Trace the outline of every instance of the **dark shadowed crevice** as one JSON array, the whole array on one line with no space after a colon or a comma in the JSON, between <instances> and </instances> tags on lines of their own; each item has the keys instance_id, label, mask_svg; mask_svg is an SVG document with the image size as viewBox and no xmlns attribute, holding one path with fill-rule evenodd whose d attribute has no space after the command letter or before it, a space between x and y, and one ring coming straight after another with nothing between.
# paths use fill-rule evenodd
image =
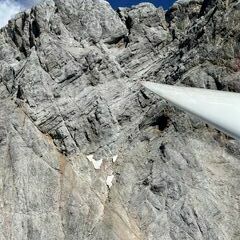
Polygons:
<instances>
[{"instance_id":1,"label":"dark shadowed crevice","mask_svg":"<svg viewBox=\"0 0 240 240\"><path fill-rule=\"evenodd\" d=\"M123 38L124 40L124 35L121 36L112 38L109 40L104 43L111 45L114 44L118 44Z\"/></svg>"},{"instance_id":2,"label":"dark shadowed crevice","mask_svg":"<svg viewBox=\"0 0 240 240\"><path fill-rule=\"evenodd\" d=\"M223 90L225 86L224 87L224 83L223 85L219 80L215 79L215 83L217 88L217 90Z\"/></svg>"},{"instance_id":3,"label":"dark shadowed crevice","mask_svg":"<svg viewBox=\"0 0 240 240\"><path fill-rule=\"evenodd\" d=\"M121 10L119 9L116 11L120 18L125 24L125 25L128 30L129 35L131 34L131 30L133 26L133 19L129 16L126 17L122 15Z\"/></svg>"},{"instance_id":4,"label":"dark shadowed crevice","mask_svg":"<svg viewBox=\"0 0 240 240\"><path fill-rule=\"evenodd\" d=\"M19 99L24 100L23 94L24 94L22 89L19 85L18 88L16 97Z\"/></svg>"},{"instance_id":5,"label":"dark shadowed crevice","mask_svg":"<svg viewBox=\"0 0 240 240\"><path fill-rule=\"evenodd\" d=\"M157 185L151 185L150 189L152 193L158 195L162 195L162 194L165 190L165 186L161 184Z\"/></svg>"},{"instance_id":6,"label":"dark shadowed crevice","mask_svg":"<svg viewBox=\"0 0 240 240\"><path fill-rule=\"evenodd\" d=\"M166 157L165 153L166 147L164 143L162 143L159 148L160 151L163 156Z\"/></svg>"},{"instance_id":7,"label":"dark shadowed crevice","mask_svg":"<svg viewBox=\"0 0 240 240\"><path fill-rule=\"evenodd\" d=\"M131 34L131 30L133 25L133 21L131 17L129 16L128 16L125 21L125 24L128 30L129 34Z\"/></svg>"},{"instance_id":8,"label":"dark shadowed crevice","mask_svg":"<svg viewBox=\"0 0 240 240\"><path fill-rule=\"evenodd\" d=\"M201 8L199 13L199 17L203 16L204 15L212 8L217 5L217 1L215 0L204 0Z\"/></svg>"},{"instance_id":9,"label":"dark shadowed crevice","mask_svg":"<svg viewBox=\"0 0 240 240\"><path fill-rule=\"evenodd\" d=\"M169 127L170 119L167 115L162 115L158 117L157 117L154 122L152 122L150 126L154 126L158 127L159 130L162 131Z\"/></svg>"},{"instance_id":10,"label":"dark shadowed crevice","mask_svg":"<svg viewBox=\"0 0 240 240\"><path fill-rule=\"evenodd\" d=\"M39 37L40 35L41 34L39 25L37 21L35 20L33 20L32 23L29 28L29 38L30 48L31 48L35 46L36 46L36 44L35 39Z\"/></svg>"},{"instance_id":11,"label":"dark shadowed crevice","mask_svg":"<svg viewBox=\"0 0 240 240\"><path fill-rule=\"evenodd\" d=\"M165 13L165 18L166 22L170 25L169 26L171 25L171 21L174 19L174 15L173 14L174 10L170 9Z\"/></svg>"},{"instance_id":12,"label":"dark shadowed crevice","mask_svg":"<svg viewBox=\"0 0 240 240\"><path fill-rule=\"evenodd\" d=\"M23 31L26 25L27 17L27 13L26 15L25 11L22 17L22 29Z\"/></svg>"},{"instance_id":13,"label":"dark shadowed crevice","mask_svg":"<svg viewBox=\"0 0 240 240\"><path fill-rule=\"evenodd\" d=\"M191 45L191 40L192 39L188 38L186 39L182 42L180 42L179 46L179 50L180 49L187 47L189 50Z\"/></svg>"},{"instance_id":14,"label":"dark shadowed crevice","mask_svg":"<svg viewBox=\"0 0 240 240\"><path fill-rule=\"evenodd\" d=\"M38 38L40 35L41 34L39 25L37 21L35 19L32 23L32 32L35 38Z\"/></svg>"},{"instance_id":15,"label":"dark shadowed crevice","mask_svg":"<svg viewBox=\"0 0 240 240\"><path fill-rule=\"evenodd\" d=\"M16 46L17 47L19 47L18 40L17 42L17 37L15 31L12 31L12 34L9 36L12 36L12 39L14 43Z\"/></svg>"},{"instance_id":16,"label":"dark shadowed crevice","mask_svg":"<svg viewBox=\"0 0 240 240\"><path fill-rule=\"evenodd\" d=\"M23 43L22 45L19 49L21 53L23 53L26 58L28 55L27 51Z\"/></svg>"}]
</instances>

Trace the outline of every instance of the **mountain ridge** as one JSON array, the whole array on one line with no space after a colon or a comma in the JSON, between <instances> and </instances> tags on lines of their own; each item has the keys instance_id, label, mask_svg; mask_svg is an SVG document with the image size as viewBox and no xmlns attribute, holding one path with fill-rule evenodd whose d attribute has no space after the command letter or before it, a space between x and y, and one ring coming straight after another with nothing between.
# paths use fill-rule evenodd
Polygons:
<instances>
[{"instance_id":1,"label":"mountain ridge","mask_svg":"<svg viewBox=\"0 0 240 240\"><path fill-rule=\"evenodd\" d=\"M0 152L0 209L1 213L0 230L0 239L150 239L197 239L239 239L239 143L194 118L176 109L141 87L141 80L239 92L239 1L178 1L167 12L148 3L138 5L132 8L119 8L116 12L105 1L95 0L79 1L47 0L27 11L19 14L5 27L0 30ZM126 48L124 39L128 34L130 42Z\"/></svg>"}]
</instances>

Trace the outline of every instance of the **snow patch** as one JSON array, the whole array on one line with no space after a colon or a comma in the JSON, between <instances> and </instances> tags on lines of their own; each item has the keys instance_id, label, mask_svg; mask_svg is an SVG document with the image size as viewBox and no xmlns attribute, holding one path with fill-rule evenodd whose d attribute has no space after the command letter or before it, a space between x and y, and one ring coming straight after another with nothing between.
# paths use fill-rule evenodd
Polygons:
<instances>
[{"instance_id":1,"label":"snow patch","mask_svg":"<svg viewBox=\"0 0 240 240\"><path fill-rule=\"evenodd\" d=\"M117 160L118 156L119 155L114 155L116 156L113 156L112 160L114 164Z\"/></svg>"},{"instance_id":2,"label":"snow patch","mask_svg":"<svg viewBox=\"0 0 240 240\"><path fill-rule=\"evenodd\" d=\"M93 155L88 155L87 158L90 162L92 162L93 165L96 170L99 170L100 169L103 162L103 160L102 159L98 160L95 160Z\"/></svg>"},{"instance_id":3,"label":"snow patch","mask_svg":"<svg viewBox=\"0 0 240 240\"><path fill-rule=\"evenodd\" d=\"M112 186L112 182L114 178L114 175L110 175L112 176L108 176L106 180L106 183L109 188L113 187Z\"/></svg>"}]
</instances>

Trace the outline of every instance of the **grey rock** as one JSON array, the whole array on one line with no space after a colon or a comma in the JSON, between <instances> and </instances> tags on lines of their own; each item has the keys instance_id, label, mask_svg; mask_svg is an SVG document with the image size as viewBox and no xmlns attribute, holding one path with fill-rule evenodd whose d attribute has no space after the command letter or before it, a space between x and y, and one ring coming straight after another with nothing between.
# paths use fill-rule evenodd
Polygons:
<instances>
[{"instance_id":1,"label":"grey rock","mask_svg":"<svg viewBox=\"0 0 240 240\"><path fill-rule=\"evenodd\" d=\"M239 71L240 67L239 48L239 3L235 1L177 1L167 12L148 3L144 3L128 8L120 8L115 12L106 1L98 0L77 1L47 0L27 11L19 14L5 27L0 30L0 211L0 239L77 239L96 240L141 239L188 240L239 239L240 214L239 210L240 182L239 174L240 144L202 122L172 107L167 103L141 87L140 80L150 80L156 82L239 92ZM96 161L103 161L100 171L88 160L91 154ZM129 34L130 44L126 47L123 38ZM108 177L114 175L111 189L107 183ZM111 161L117 155L116 162Z\"/></svg>"}]
</instances>

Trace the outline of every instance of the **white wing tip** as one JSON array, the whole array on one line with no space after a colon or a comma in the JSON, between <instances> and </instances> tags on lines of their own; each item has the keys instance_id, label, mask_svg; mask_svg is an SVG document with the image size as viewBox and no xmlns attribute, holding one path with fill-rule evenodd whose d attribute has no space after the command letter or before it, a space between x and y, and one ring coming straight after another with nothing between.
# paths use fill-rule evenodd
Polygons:
<instances>
[{"instance_id":1,"label":"white wing tip","mask_svg":"<svg viewBox=\"0 0 240 240\"><path fill-rule=\"evenodd\" d=\"M155 83L151 82L143 81L142 80L141 85L149 89L150 87L151 89L151 86Z\"/></svg>"}]
</instances>

